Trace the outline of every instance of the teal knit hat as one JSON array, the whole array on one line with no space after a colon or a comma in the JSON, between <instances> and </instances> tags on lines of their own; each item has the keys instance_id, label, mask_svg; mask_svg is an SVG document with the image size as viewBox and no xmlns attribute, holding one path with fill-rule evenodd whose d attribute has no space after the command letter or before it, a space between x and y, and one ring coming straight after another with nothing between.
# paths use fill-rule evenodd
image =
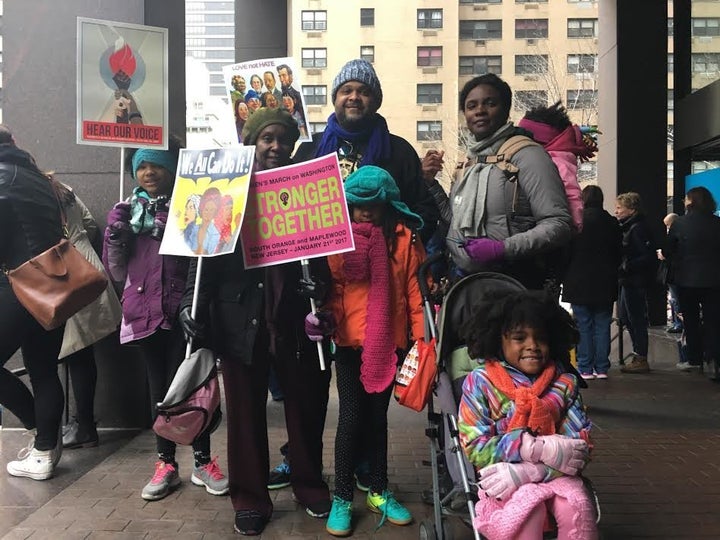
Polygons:
<instances>
[{"instance_id":1,"label":"teal knit hat","mask_svg":"<svg viewBox=\"0 0 720 540\"><path fill-rule=\"evenodd\" d=\"M347 201L350 205L364 205L378 203L388 203L405 218L419 229L423 227L424 223L422 218L410 210L406 204L400 200L400 191L393 177L385 170L379 167L371 165L361 167L347 177L344 183L344 188Z\"/></svg>"},{"instance_id":2,"label":"teal knit hat","mask_svg":"<svg viewBox=\"0 0 720 540\"><path fill-rule=\"evenodd\" d=\"M135 178L135 174L141 163L146 162L155 164L161 166L169 171L174 179L176 174L177 164L177 159L175 155L169 151L160 150L148 148L140 148L133 154L132 161L132 172L133 178Z\"/></svg>"}]
</instances>

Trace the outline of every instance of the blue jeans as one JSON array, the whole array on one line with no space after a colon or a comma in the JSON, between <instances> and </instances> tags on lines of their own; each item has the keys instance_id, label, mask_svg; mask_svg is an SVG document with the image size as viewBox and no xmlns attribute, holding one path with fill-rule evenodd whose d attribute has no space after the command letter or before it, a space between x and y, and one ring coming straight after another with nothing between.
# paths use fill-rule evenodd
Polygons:
<instances>
[{"instance_id":1,"label":"blue jeans","mask_svg":"<svg viewBox=\"0 0 720 540\"><path fill-rule=\"evenodd\" d=\"M572 311L577 324L580 335L577 351L578 372L590 374L594 372L606 374L610 367L609 355L611 338L610 331L612 316L612 305L602 306L572 304Z\"/></svg>"},{"instance_id":2,"label":"blue jeans","mask_svg":"<svg viewBox=\"0 0 720 540\"><path fill-rule=\"evenodd\" d=\"M622 286L620 290L620 296L618 302L618 314L621 321L628 328L633 346L633 352L640 356L646 357L648 352L648 321L646 289L642 287L626 286Z\"/></svg>"}]
</instances>

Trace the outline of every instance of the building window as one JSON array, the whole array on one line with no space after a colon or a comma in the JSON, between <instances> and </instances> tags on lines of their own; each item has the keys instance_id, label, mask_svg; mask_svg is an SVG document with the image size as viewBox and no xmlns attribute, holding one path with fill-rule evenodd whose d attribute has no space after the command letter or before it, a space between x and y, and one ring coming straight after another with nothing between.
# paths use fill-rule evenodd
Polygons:
<instances>
[{"instance_id":1,"label":"building window","mask_svg":"<svg viewBox=\"0 0 720 540\"><path fill-rule=\"evenodd\" d=\"M522 90L514 92L514 105L515 109L523 112L533 108L547 106L548 100L547 91Z\"/></svg>"},{"instance_id":2,"label":"building window","mask_svg":"<svg viewBox=\"0 0 720 540\"><path fill-rule=\"evenodd\" d=\"M674 55L671 53L667 55L667 66L668 73L672 73L674 70Z\"/></svg>"},{"instance_id":3,"label":"building window","mask_svg":"<svg viewBox=\"0 0 720 540\"><path fill-rule=\"evenodd\" d=\"M502 20L461 20L459 23L459 39L502 39Z\"/></svg>"},{"instance_id":4,"label":"building window","mask_svg":"<svg viewBox=\"0 0 720 540\"><path fill-rule=\"evenodd\" d=\"M370 63L374 63L375 59L375 51L374 46L361 46L360 51L360 58Z\"/></svg>"},{"instance_id":5,"label":"building window","mask_svg":"<svg viewBox=\"0 0 720 540\"><path fill-rule=\"evenodd\" d=\"M720 63L720 53L693 53L691 56L692 72L697 74L704 73L716 73L719 71Z\"/></svg>"},{"instance_id":6,"label":"building window","mask_svg":"<svg viewBox=\"0 0 720 540\"><path fill-rule=\"evenodd\" d=\"M517 19L515 22L515 39L527 39L548 38L548 19Z\"/></svg>"},{"instance_id":7,"label":"building window","mask_svg":"<svg viewBox=\"0 0 720 540\"><path fill-rule=\"evenodd\" d=\"M502 4L502 0L460 0L460 4Z\"/></svg>"},{"instance_id":8,"label":"building window","mask_svg":"<svg viewBox=\"0 0 720 540\"><path fill-rule=\"evenodd\" d=\"M589 54L572 54L567 56L567 70L569 74L594 73L597 71L597 55Z\"/></svg>"},{"instance_id":9,"label":"building window","mask_svg":"<svg viewBox=\"0 0 720 540\"><path fill-rule=\"evenodd\" d=\"M327 125L327 122L310 122L310 129L312 133L320 133L324 131Z\"/></svg>"},{"instance_id":10,"label":"building window","mask_svg":"<svg viewBox=\"0 0 720 540\"><path fill-rule=\"evenodd\" d=\"M301 11L302 29L304 31L327 31L327 11Z\"/></svg>"},{"instance_id":11,"label":"building window","mask_svg":"<svg viewBox=\"0 0 720 540\"><path fill-rule=\"evenodd\" d=\"M716 18L692 18L692 36L716 36L720 35L720 19Z\"/></svg>"},{"instance_id":12,"label":"building window","mask_svg":"<svg viewBox=\"0 0 720 540\"><path fill-rule=\"evenodd\" d=\"M432 66L442 66L443 54L442 47L437 46L433 47L417 47L417 66L421 67Z\"/></svg>"},{"instance_id":13,"label":"building window","mask_svg":"<svg viewBox=\"0 0 720 540\"><path fill-rule=\"evenodd\" d=\"M598 95L597 90L578 89L580 90L567 90L566 108L570 109L583 109L596 108Z\"/></svg>"},{"instance_id":14,"label":"building window","mask_svg":"<svg viewBox=\"0 0 720 540\"><path fill-rule=\"evenodd\" d=\"M417 84L417 104L437 104L442 103L442 84Z\"/></svg>"},{"instance_id":15,"label":"building window","mask_svg":"<svg viewBox=\"0 0 720 540\"><path fill-rule=\"evenodd\" d=\"M323 85L302 85L302 91L306 105L327 105L327 86Z\"/></svg>"},{"instance_id":16,"label":"building window","mask_svg":"<svg viewBox=\"0 0 720 540\"><path fill-rule=\"evenodd\" d=\"M590 38L597 37L598 33L598 19L568 19L567 24L567 38Z\"/></svg>"},{"instance_id":17,"label":"building window","mask_svg":"<svg viewBox=\"0 0 720 540\"><path fill-rule=\"evenodd\" d=\"M417 29L438 29L443 27L443 9L417 9Z\"/></svg>"},{"instance_id":18,"label":"building window","mask_svg":"<svg viewBox=\"0 0 720 540\"><path fill-rule=\"evenodd\" d=\"M548 72L548 55L515 55L515 75L538 74L543 74Z\"/></svg>"},{"instance_id":19,"label":"building window","mask_svg":"<svg viewBox=\"0 0 720 540\"><path fill-rule=\"evenodd\" d=\"M374 26L375 22L375 12L374 8L360 8L360 26Z\"/></svg>"},{"instance_id":20,"label":"building window","mask_svg":"<svg viewBox=\"0 0 720 540\"><path fill-rule=\"evenodd\" d=\"M427 141L442 140L442 121L417 121L417 141Z\"/></svg>"},{"instance_id":21,"label":"building window","mask_svg":"<svg viewBox=\"0 0 720 540\"><path fill-rule=\"evenodd\" d=\"M548 3L548 0L515 0L516 5L517 4L528 3Z\"/></svg>"},{"instance_id":22,"label":"building window","mask_svg":"<svg viewBox=\"0 0 720 540\"><path fill-rule=\"evenodd\" d=\"M668 89L667 94L667 107L668 111L670 111L674 110L674 90L672 89Z\"/></svg>"},{"instance_id":23,"label":"building window","mask_svg":"<svg viewBox=\"0 0 720 540\"><path fill-rule=\"evenodd\" d=\"M668 36L671 37L674 35L674 19L671 17L669 17L668 20Z\"/></svg>"},{"instance_id":24,"label":"building window","mask_svg":"<svg viewBox=\"0 0 720 540\"><path fill-rule=\"evenodd\" d=\"M502 75L502 56L461 56L459 60L459 75L477 75L487 73L493 73L497 75Z\"/></svg>"},{"instance_id":25,"label":"building window","mask_svg":"<svg viewBox=\"0 0 720 540\"><path fill-rule=\"evenodd\" d=\"M301 52L302 56L302 68L323 68L327 67L327 48L303 48Z\"/></svg>"}]
</instances>

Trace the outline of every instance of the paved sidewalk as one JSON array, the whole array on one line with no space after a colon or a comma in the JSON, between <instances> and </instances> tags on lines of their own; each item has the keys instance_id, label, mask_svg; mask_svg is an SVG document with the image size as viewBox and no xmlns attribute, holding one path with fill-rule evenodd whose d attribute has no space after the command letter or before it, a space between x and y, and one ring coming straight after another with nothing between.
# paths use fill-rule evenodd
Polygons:
<instances>
[{"instance_id":1,"label":"paved sidewalk","mask_svg":"<svg viewBox=\"0 0 720 540\"><path fill-rule=\"evenodd\" d=\"M587 471L600 497L602 510L601 532L604 539L658 538L669 539L720 538L720 386L699 374L660 368L647 375L624 375L614 368L608 381L590 381L590 388L582 392L595 426L595 456ZM192 452L184 448L178 454L183 485L170 497L158 502L144 502L139 495L152 470L155 459L152 433L102 432L100 448L65 452L56 477L46 483L6 476L4 467L22 445L18 431L4 431L0 440L0 537L8 539L82 538L93 539L201 539L240 538L232 533L233 514L227 497L214 497L189 482ZM400 500L408 504L416 519L412 526L400 527L387 524L375 532L378 517L365 509L363 497L357 491L354 538L417 539L419 521L432 515L432 508L420 503L420 493L430 485L430 469L421 463L429 458L429 445L424 435L425 413L415 413L392 402L390 410L390 484ZM292 501L290 489L274 491L275 513L262 539L328 538L323 521L310 518ZM272 461L279 457L278 448L285 438L281 404L268 402ZM332 483L334 434L337 415L337 399L333 391L325 436L325 467ZM212 438L222 466L226 467L224 425ZM456 539L471 539L473 533L457 519L452 520Z\"/></svg>"}]
</instances>

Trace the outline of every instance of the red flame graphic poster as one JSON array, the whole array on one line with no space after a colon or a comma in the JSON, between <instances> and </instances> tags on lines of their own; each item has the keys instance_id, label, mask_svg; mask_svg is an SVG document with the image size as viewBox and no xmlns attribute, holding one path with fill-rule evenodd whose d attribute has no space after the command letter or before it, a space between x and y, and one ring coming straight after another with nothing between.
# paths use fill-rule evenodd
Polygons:
<instances>
[{"instance_id":1,"label":"red flame graphic poster","mask_svg":"<svg viewBox=\"0 0 720 540\"><path fill-rule=\"evenodd\" d=\"M167 148L168 128L168 29L78 17L77 28L77 143L82 144L110 146Z\"/></svg>"}]
</instances>

